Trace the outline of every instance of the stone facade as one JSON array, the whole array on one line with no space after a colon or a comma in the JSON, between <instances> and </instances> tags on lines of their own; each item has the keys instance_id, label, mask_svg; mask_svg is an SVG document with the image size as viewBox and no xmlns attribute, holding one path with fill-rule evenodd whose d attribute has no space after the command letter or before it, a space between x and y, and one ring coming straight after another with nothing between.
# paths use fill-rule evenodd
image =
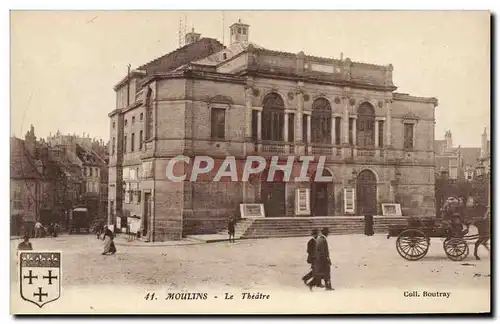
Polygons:
<instances>
[{"instance_id":1,"label":"stone facade","mask_svg":"<svg viewBox=\"0 0 500 324\"><path fill-rule=\"evenodd\" d=\"M347 58L340 60L273 51L248 42L247 37L233 37L238 40L214 53L206 53L205 57L183 63L161 72L148 73L146 68L136 70L117 86L117 109L110 113L111 133L109 180L110 215L135 215L134 220L128 219L129 226L133 225L152 240L180 239L184 235L198 233L214 233L224 228L229 215L237 215L240 203L258 203L263 201L263 182L213 182L209 177L203 181L171 182L166 177L165 171L169 160L178 155L193 157L207 154L217 161L233 155L239 161L250 155L289 157L303 155L326 156L326 168L334 180L324 190L326 207L311 212L316 216L343 215L342 189L350 186L364 194L373 196L373 208L370 213L381 214L381 202L399 202L404 215L434 216L434 110L438 101L434 98L423 98L395 92L396 88L392 82L393 67L354 62ZM312 192L319 192L313 183L285 183L282 213L268 216L295 216L295 188L310 187ZM268 140L270 131L266 127L268 101L272 96L279 106L278 140ZM321 144L314 141L317 131L316 103L321 99L328 113L324 124L328 128ZM213 109L223 111L223 136L213 137ZM358 197L357 214L363 214L367 211L365 197ZM366 191L360 179L366 176L374 190ZM196 42L181 48L184 52L195 46ZM132 90L125 104L122 94ZM237 23L231 26L232 33L238 30ZM245 30L248 37L248 25L241 24ZM122 196L129 194L129 198L124 202ZM116 224L112 216L109 221ZM360 113L361 109L370 113Z\"/></svg>"}]
</instances>

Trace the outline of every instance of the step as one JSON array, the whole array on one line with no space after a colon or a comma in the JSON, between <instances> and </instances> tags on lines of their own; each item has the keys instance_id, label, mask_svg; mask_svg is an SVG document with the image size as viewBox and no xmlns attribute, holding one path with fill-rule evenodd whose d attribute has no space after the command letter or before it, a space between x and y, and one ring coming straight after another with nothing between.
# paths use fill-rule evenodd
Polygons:
<instances>
[{"instance_id":1,"label":"step","mask_svg":"<svg viewBox=\"0 0 500 324\"><path fill-rule=\"evenodd\" d=\"M299 217L286 217L282 218L265 218L255 219L253 223L248 227L247 231L243 234L242 238L280 237L303 236L309 236L312 228L328 227L329 231L332 235L353 234L364 234L365 226L364 217L309 217L305 218ZM407 218L378 217L374 217L373 222L373 228L374 232L379 233L387 232L390 225L402 225L407 223Z\"/></svg>"}]
</instances>

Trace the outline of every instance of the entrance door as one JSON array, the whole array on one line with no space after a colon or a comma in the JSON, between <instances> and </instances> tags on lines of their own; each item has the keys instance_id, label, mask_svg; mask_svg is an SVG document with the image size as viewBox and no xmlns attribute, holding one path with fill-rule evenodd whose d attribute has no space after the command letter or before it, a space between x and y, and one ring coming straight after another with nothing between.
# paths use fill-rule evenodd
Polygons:
<instances>
[{"instance_id":1,"label":"entrance door","mask_svg":"<svg viewBox=\"0 0 500 324\"><path fill-rule=\"evenodd\" d=\"M328 216L328 184L326 183L316 182L318 183L313 183L311 195L312 197L312 216Z\"/></svg>"},{"instance_id":2,"label":"entrance door","mask_svg":"<svg viewBox=\"0 0 500 324\"><path fill-rule=\"evenodd\" d=\"M272 181L267 181L268 173L267 169L263 174L261 180L261 198L265 209L265 213L267 217L281 217L285 215L285 190L284 173L278 169L275 173Z\"/></svg>"},{"instance_id":3,"label":"entrance door","mask_svg":"<svg viewBox=\"0 0 500 324\"><path fill-rule=\"evenodd\" d=\"M265 209L266 217L283 217L285 214L285 183L281 182L262 182L262 188L261 195Z\"/></svg>"},{"instance_id":4,"label":"entrance door","mask_svg":"<svg viewBox=\"0 0 500 324\"><path fill-rule=\"evenodd\" d=\"M151 211L151 193L145 193L144 196L144 204L143 223L143 236L147 235L150 223Z\"/></svg>"},{"instance_id":5,"label":"entrance door","mask_svg":"<svg viewBox=\"0 0 500 324\"><path fill-rule=\"evenodd\" d=\"M377 215L377 186L375 174L369 170L363 170L358 176L356 185L357 207L357 215Z\"/></svg>"}]
</instances>

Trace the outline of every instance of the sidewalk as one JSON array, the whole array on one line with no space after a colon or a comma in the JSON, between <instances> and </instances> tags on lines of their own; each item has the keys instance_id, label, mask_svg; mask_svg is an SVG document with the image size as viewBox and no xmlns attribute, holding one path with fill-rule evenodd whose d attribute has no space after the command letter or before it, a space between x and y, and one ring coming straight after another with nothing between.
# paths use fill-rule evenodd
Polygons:
<instances>
[{"instance_id":1,"label":"sidewalk","mask_svg":"<svg viewBox=\"0 0 500 324\"><path fill-rule=\"evenodd\" d=\"M198 235L191 235L187 236L187 240L188 239L202 243L210 243L221 242L225 242L229 241L228 236L229 235L223 234L200 234ZM240 238L235 238L235 240L240 240Z\"/></svg>"},{"instance_id":2,"label":"sidewalk","mask_svg":"<svg viewBox=\"0 0 500 324\"><path fill-rule=\"evenodd\" d=\"M131 240L127 234L117 234L114 241L116 245L123 246L146 247L152 247L173 246L196 245L202 244L205 242L188 239L185 239L176 241L154 242L148 242L138 239L133 239Z\"/></svg>"}]
</instances>

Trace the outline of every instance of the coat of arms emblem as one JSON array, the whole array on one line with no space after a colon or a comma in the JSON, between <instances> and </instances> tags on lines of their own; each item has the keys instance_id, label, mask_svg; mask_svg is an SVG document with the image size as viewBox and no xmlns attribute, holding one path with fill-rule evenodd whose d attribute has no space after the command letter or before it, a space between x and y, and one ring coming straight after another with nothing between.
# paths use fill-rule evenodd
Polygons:
<instances>
[{"instance_id":1,"label":"coat of arms emblem","mask_svg":"<svg viewBox=\"0 0 500 324\"><path fill-rule=\"evenodd\" d=\"M22 299L41 307L48 303L56 300L60 297L61 289L61 252L22 252L19 254L20 262L20 292Z\"/></svg>"}]
</instances>

